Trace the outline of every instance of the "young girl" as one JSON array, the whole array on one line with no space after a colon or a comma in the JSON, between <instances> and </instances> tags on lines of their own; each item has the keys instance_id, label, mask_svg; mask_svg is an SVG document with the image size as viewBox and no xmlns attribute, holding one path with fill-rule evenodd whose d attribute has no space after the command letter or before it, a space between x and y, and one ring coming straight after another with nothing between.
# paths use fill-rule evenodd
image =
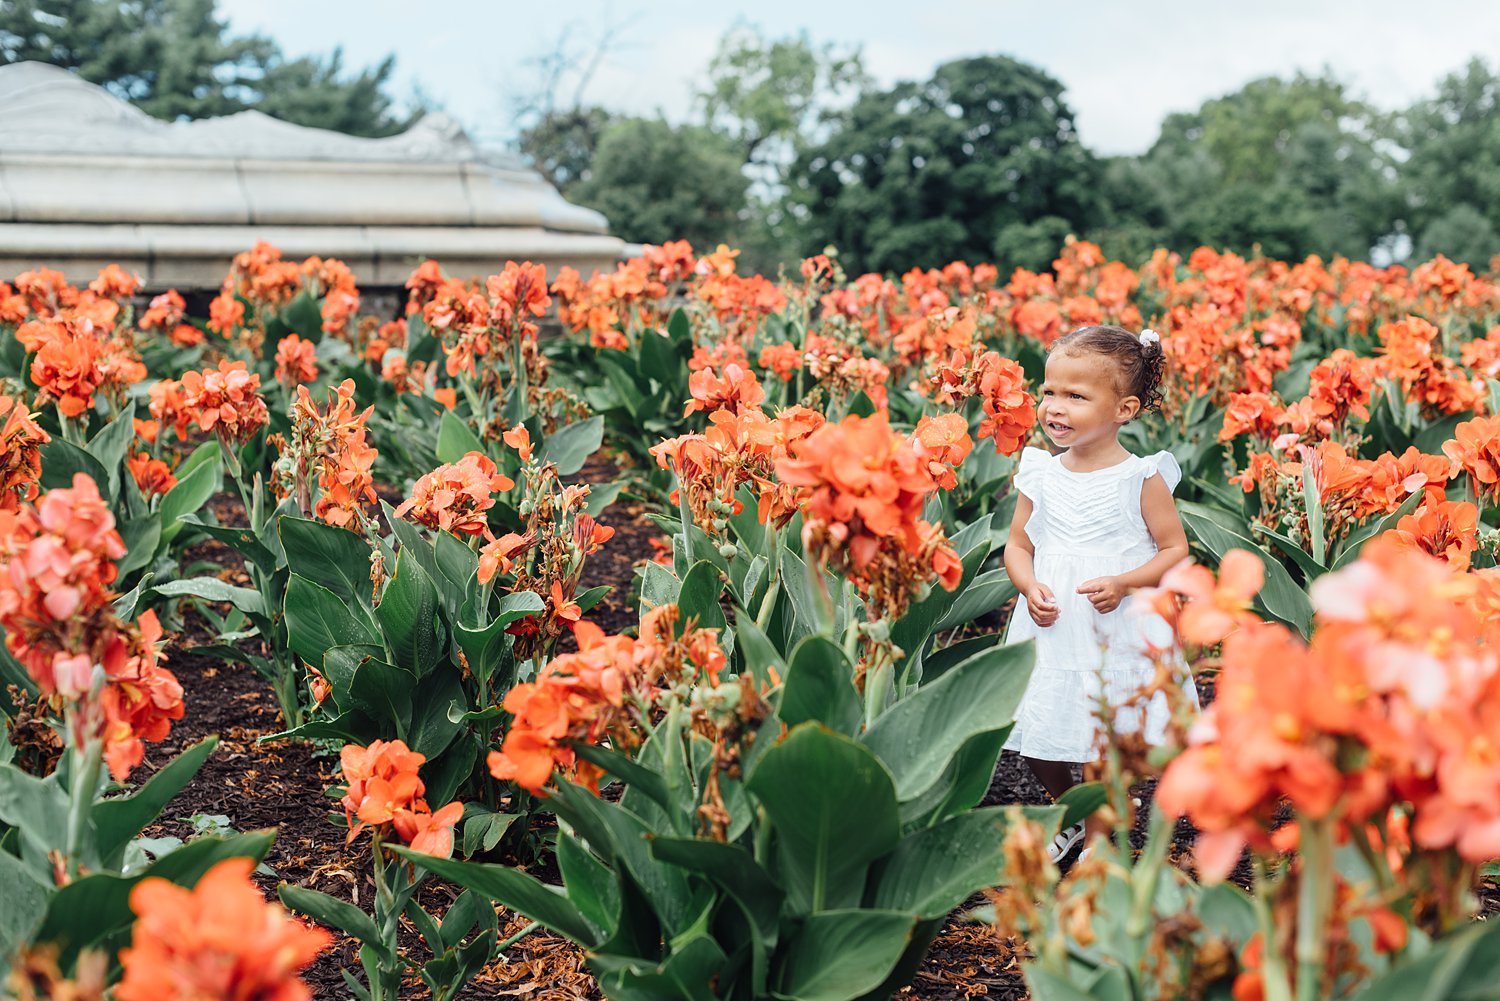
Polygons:
<instances>
[{"instance_id":1,"label":"young girl","mask_svg":"<svg viewBox=\"0 0 1500 1001\"><path fill-rule=\"evenodd\" d=\"M1168 451L1142 458L1129 453L1117 439L1122 427L1142 412L1159 406L1163 357L1159 337L1150 330L1138 336L1115 326L1091 326L1059 338L1048 354L1037 419L1059 454L1036 448L1025 448L1014 480L1019 496L1005 552L1005 567L1021 595L1006 642L1035 639L1036 663L1007 747L1018 751L1054 799L1073 785L1073 765L1095 759L1099 699L1101 686L1111 705L1120 705L1152 680L1156 672L1144 648L1145 613L1130 608L1129 592L1158 584L1165 572L1188 555L1187 540L1171 496L1181 471ZM1165 697L1158 692L1146 710L1144 737L1158 744L1170 715ZM1066 855L1080 839L1105 830L1094 820L1060 832L1050 850L1055 860ZM1133 729L1140 717L1122 713L1117 722L1121 730Z\"/></svg>"}]
</instances>

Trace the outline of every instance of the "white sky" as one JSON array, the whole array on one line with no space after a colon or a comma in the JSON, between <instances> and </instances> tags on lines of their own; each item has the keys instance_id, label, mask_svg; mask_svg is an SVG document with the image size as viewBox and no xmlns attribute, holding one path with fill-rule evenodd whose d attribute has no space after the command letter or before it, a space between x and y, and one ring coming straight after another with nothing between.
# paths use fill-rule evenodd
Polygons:
<instances>
[{"instance_id":1,"label":"white sky","mask_svg":"<svg viewBox=\"0 0 1500 1001\"><path fill-rule=\"evenodd\" d=\"M1105 154L1141 152L1150 145L1166 112L1189 109L1260 76L1330 68L1359 95L1384 108L1398 108L1431 91L1436 81L1477 55L1500 58L1500 2L1459 0L1434 8L1404 0L1265 0L1187 3L1182 0L1080 0L1048 4L1010 0L758 0L752 3L699 0L427 0L219 0L233 31L267 33L293 56L345 48L346 66L370 65L391 52L397 55L395 95L404 99L416 83L478 138L494 141L512 136L510 95L535 89L535 72L522 64L530 54L552 49L564 30L586 51L605 25L617 25L613 43L585 92L585 100L619 111L685 120L692 114L692 96L721 34L737 23L752 24L773 38L805 29L814 42L863 47L866 67L880 84L927 77L940 62L964 56L1001 52L1040 66L1062 82L1085 144Z\"/></svg>"}]
</instances>

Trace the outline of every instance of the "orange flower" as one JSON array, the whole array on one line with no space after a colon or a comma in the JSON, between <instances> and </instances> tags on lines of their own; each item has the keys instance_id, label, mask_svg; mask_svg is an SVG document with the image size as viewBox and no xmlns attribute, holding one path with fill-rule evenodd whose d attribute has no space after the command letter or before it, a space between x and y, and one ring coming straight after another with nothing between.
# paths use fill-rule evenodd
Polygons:
<instances>
[{"instance_id":1,"label":"orange flower","mask_svg":"<svg viewBox=\"0 0 1500 1001\"><path fill-rule=\"evenodd\" d=\"M1437 503L1424 503L1413 513L1405 516L1385 535L1405 547L1421 551L1443 560L1459 572L1469 569L1472 554L1478 546L1478 509L1474 504L1464 501L1452 502L1444 500Z\"/></svg>"},{"instance_id":2,"label":"orange flower","mask_svg":"<svg viewBox=\"0 0 1500 1001\"><path fill-rule=\"evenodd\" d=\"M93 334L79 331L71 321L53 320L41 325L30 372L31 381L41 389L44 397L56 400L59 412L66 417L78 417L94 404L94 393L106 379L100 365L101 344Z\"/></svg>"},{"instance_id":3,"label":"orange flower","mask_svg":"<svg viewBox=\"0 0 1500 1001\"><path fill-rule=\"evenodd\" d=\"M38 496L41 471L40 448L52 439L35 421L35 415L29 413L18 400L0 394L0 416L6 417L0 431L0 510L16 510L22 501L32 501Z\"/></svg>"},{"instance_id":4,"label":"orange flower","mask_svg":"<svg viewBox=\"0 0 1500 1001\"><path fill-rule=\"evenodd\" d=\"M771 370L784 382L790 381L795 371L803 367L802 353L788 341L765 346L759 355L758 364L763 368Z\"/></svg>"},{"instance_id":5,"label":"orange flower","mask_svg":"<svg viewBox=\"0 0 1500 1001\"><path fill-rule=\"evenodd\" d=\"M130 907L137 916L130 946L120 951L123 979L114 991L119 1001L205 1001L209 999L309 1001L312 990L296 975L333 942L331 934L293 919L278 905L267 901L250 877L255 861L237 856L215 864L190 891L159 877L146 877L130 891Z\"/></svg>"},{"instance_id":6,"label":"orange flower","mask_svg":"<svg viewBox=\"0 0 1500 1001\"><path fill-rule=\"evenodd\" d=\"M245 363L222 360L217 368L185 372L181 380L182 408L203 432L214 432L227 443L241 445L250 440L270 419L264 400L259 393L259 375L248 372ZM153 416L164 417L153 408Z\"/></svg>"},{"instance_id":7,"label":"orange flower","mask_svg":"<svg viewBox=\"0 0 1500 1001\"><path fill-rule=\"evenodd\" d=\"M153 496L166 493L176 485L177 480L168 464L162 460L154 458L144 451L135 456L127 458L127 467L147 500Z\"/></svg>"},{"instance_id":8,"label":"orange flower","mask_svg":"<svg viewBox=\"0 0 1500 1001\"><path fill-rule=\"evenodd\" d=\"M1221 642L1237 628L1259 621L1251 609L1253 599L1264 584L1264 566L1261 560L1247 550L1231 549L1221 561L1218 581L1206 567L1186 561L1169 570L1162 579L1159 598L1153 602L1154 608L1170 622L1175 622L1177 633L1185 643L1203 647L1212 646ZM1186 600L1186 605L1176 612L1178 597Z\"/></svg>"},{"instance_id":9,"label":"orange flower","mask_svg":"<svg viewBox=\"0 0 1500 1001\"><path fill-rule=\"evenodd\" d=\"M1492 503L1500 499L1500 415L1480 417L1456 425L1454 439L1444 443L1443 450L1456 469L1460 468L1469 475L1472 490L1476 497L1488 499Z\"/></svg>"},{"instance_id":10,"label":"orange flower","mask_svg":"<svg viewBox=\"0 0 1500 1001\"><path fill-rule=\"evenodd\" d=\"M422 810L400 810L393 816L393 825L399 837L414 851L432 856L446 858L451 856L454 848L454 828L463 815L463 803L454 801L434 812Z\"/></svg>"},{"instance_id":11,"label":"orange flower","mask_svg":"<svg viewBox=\"0 0 1500 1001\"><path fill-rule=\"evenodd\" d=\"M524 425L518 425L503 433L502 438L503 442L509 447L516 449L522 462L528 462L532 460L533 449L530 439L529 432Z\"/></svg>"},{"instance_id":12,"label":"orange flower","mask_svg":"<svg viewBox=\"0 0 1500 1001\"><path fill-rule=\"evenodd\" d=\"M509 573L513 567L515 559L533 545L536 540L530 535L519 535L515 533L509 533L497 539L492 539L481 548L478 561L477 580L482 585L487 584L498 574Z\"/></svg>"},{"instance_id":13,"label":"orange flower","mask_svg":"<svg viewBox=\"0 0 1500 1001\"><path fill-rule=\"evenodd\" d=\"M123 270L118 264L110 263L101 270L95 280L88 286L90 290L100 296L116 300L124 299L135 294L141 284L141 278Z\"/></svg>"},{"instance_id":14,"label":"orange flower","mask_svg":"<svg viewBox=\"0 0 1500 1001\"><path fill-rule=\"evenodd\" d=\"M935 417L925 416L920 419L911 436L911 443L928 463L929 472L942 490L951 490L957 485L956 468L963 463L972 449L973 441L968 432L967 422L961 414L949 413Z\"/></svg>"},{"instance_id":15,"label":"orange flower","mask_svg":"<svg viewBox=\"0 0 1500 1001\"><path fill-rule=\"evenodd\" d=\"M684 417L696 411L711 411L721 409L736 410L757 407L765 399L765 393L752 371L732 361L724 366L722 378L714 373L713 368L704 368L692 373L689 378L689 388L692 398L687 402L684 412Z\"/></svg>"},{"instance_id":16,"label":"orange flower","mask_svg":"<svg viewBox=\"0 0 1500 1001\"><path fill-rule=\"evenodd\" d=\"M1280 423L1276 405L1269 395L1257 392L1232 394L1226 407L1223 426L1218 437L1220 442L1229 441L1243 434L1249 434L1264 441L1269 441L1277 435Z\"/></svg>"},{"instance_id":17,"label":"orange flower","mask_svg":"<svg viewBox=\"0 0 1500 1001\"><path fill-rule=\"evenodd\" d=\"M279 341L277 349L275 379L290 391L293 386L316 381L318 373L316 358L316 346L313 342L305 340L295 334L290 334Z\"/></svg>"},{"instance_id":18,"label":"orange flower","mask_svg":"<svg viewBox=\"0 0 1500 1001\"><path fill-rule=\"evenodd\" d=\"M978 372L977 388L982 400L985 416L978 429L979 439L993 438L997 452L1011 456L1020 450L1036 421L1036 406L1029 394L1024 373L1017 362L1003 358L992 352L987 352L974 362Z\"/></svg>"},{"instance_id":19,"label":"orange flower","mask_svg":"<svg viewBox=\"0 0 1500 1001\"><path fill-rule=\"evenodd\" d=\"M236 329L243 325L245 316L245 304L229 292L221 292L210 304L210 317L207 324L208 328L227 338L231 337Z\"/></svg>"},{"instance_id":20,"label":"orange flower","mask_svg":"<svg viewBox=\"0 0 1500 1001\"><path fill-rule=\"evenodd\" d=\"M413 520L430 528L470 535L479 535L487 529L484 515L494 504L493 493L509 490L515 486L514 481L499 473L493 461L479 452L469 452L456 463L446 464L420 478L415 485L412 495L395 510L396 517L406 517L410 512Z\"/></svg>"},{"instance_id":21,"label":"orange flower","mask_svg":"<svg viewBox=\"0 0 1500 1001\"><path fill-rule=\"evenodd\" d=\"M426 760L424 755L413 751L400 739L391 741L375 740L367 748L347 743L341 750L340 759L347 790L341 801L349 826L348 840L352 841L367 824L378 826L390 823L398 811L411 809L420 801L426 787L417 773Z\"/></svg>"}]
</instances>

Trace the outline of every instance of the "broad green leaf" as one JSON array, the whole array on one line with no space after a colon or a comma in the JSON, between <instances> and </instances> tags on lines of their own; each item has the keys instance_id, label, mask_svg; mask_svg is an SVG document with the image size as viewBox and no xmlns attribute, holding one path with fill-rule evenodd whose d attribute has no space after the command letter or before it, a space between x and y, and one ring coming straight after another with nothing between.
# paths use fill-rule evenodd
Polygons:
<instances>
[{"instance_id":1,"label":"broad green leaf","mask_svg":"<svg viewBox=\"0 0 1500 1001\"><path fill-rule=\"evenodd\" d=\"M484 444L470 428L467 423L452 410L444 412L439 427L437 443L437 457L440 463L449 464L457 462L466 454L472 451L487 454Z\"/></svg>"},{"instance_id":2,"label":"broad green leaf","mask_svg":"<svg viewBox=\"0 0 1500 1001\"><path fill-rule=\"evenodd\" d=\"M889 856L879 863L872 875L873 894L867 902L871 908L917 913L924 919L942 918L979 890L1002 883L1005 864L1002 845L1006 832L1007 807L999 806L971 811L906 836ZM1061 807L1028 808L1031 817L1053 825L1064 812Z\"/></svg>"},{"instance_id":3,"label":"broad green leaf","mask_svg":"<svg viewBox=\"0 0 1500 1001\"><path fill-rule=\"evenodd\" d=\"M117 564L119 577L122 579L149 565L159 546L162 527L160 517L155 513L147 513L119 524L119 532L126 548L126 555Z\"/></svg>"},{"instance_id":4,"label":"broad green leaf","mask_svg":"<svg viewBox=\"0 0 1500 1001\"><path fill-rule=\"evenodd\" d=\"M560 475L567 476L577 472L588 458L597 450L602 440L603 430L603 417L595 416L586 420L567 425L544 439L539 449L542 461L549 461L556 464Z\"/></svg>"},{"instance_id":5,"label":"broad green leaf","mask_svg":"<svg viewBox=\"0 0 1500 1001\"><path fill-rule=\"evenodd\" d=\"M851 734L856 732L863 718L861 701L852 681L852 667L840 647L824 636L814 635L802 640L794 650L787 668L777 715L790 727L811 720L816 720L841 733Z\"/></svg>"},{"instance_id":6,"label":"broad green leaf","mask_svg":"<svg viewBox=\"0 0 1500 1001\"><path fill-rule=\"evenodd\" d=\"M87 452L96 459L106 472L107 484L101 483L101 490L107 486L109 498L120 498L121 474L126 468L126 460L131 444L135 440L134 415L134 403L128 405L90 439L86 447Z\"/></svg>"},{"instance_id":7,"label":"broad green leaf","mask_svg":"<svg viewBox=\"0 0 1500 1001\"><path fill-rule=\"evenodd\" d=\"M19 859L0 849L0 885L4 888L5 904L0 910L0 975L3 975L6 962L21 944L30 940L32 933L42 920L47 907L50 888Z\"/></svg>"},{"instance_id":8,"label":"broad green leaf","mask_svg":"<svg viewBox=\"0 0 1500 1001\"><path fill-rule=\"evenodd\" d=\"M190 471L179 475L177 484L161 498L158 510L161 518L161 545L167 545L180 533L186 523L180 520L183 515L198 513L222 484L222 474L217 454L210 459L202 460Z\"/></svg>"},{"instance_id":9,"label":"broad green leaf","mask_svg":"<svg viewBox=\"0 0 1500 1001\"><path fill-rule=\"evenodd\" d=\"M1306 593L1295 583L1279 560L1262 549L1249 539L1230 531L1199 511L1196 505L1182 503L1179 509L1185 528L1220 561L1230 549L1245 549L1260 558L1265 567L1265 584L1257 600L1275 618L1294 627L1305 637L1311 633L1312 607Z\"/></svg>"},{"instance_id":10,"label":"broad green leaf","mask_svg":"<svg viewBox=\"0 0 1500 1001\"><path fill-rule=\"evenodd\" d=\"M905 652L905 656L897 666L898 674L908 661L917 654L940 621L946 616L973 581L989 552L990 545L987 538L973 544L962 556L963 574L959 587L951 592L935 585L926 597L913 605L893 626L891 636L896 646Z\"/></svg>"},{"instance_id":11,"label":"broad green leaf","mask_svg":"<svg viewBox=\"0 0 1500 1001\"><path fill-rule=\"evenodd\" d=\"M676 603L680 595L681 582L673 573L671 569L655 562L645 562L641 570L641 583L639 587L641 607L643 612L662 605Z\"/></svg>"},{"instance_id":12,"label":"broad green leaf","mask_svg":"<svg viewBox=\"0 0 1500 1001\"><path fill-rule=\"evenodd\" d=\"M464 727L450 718L456 702L460 707L466 703L462 684L456 667L429 673L414 691L412 698L412 719L407 742L412 749L426 756L431 763L450 746Z\"/></svg>"},{"instance_id":13,"label":"broad green leaf","mask_svg":"<svg viewBox=\"0 0 1500 1001\"><path fill-rule=\"evenodd\" d=\"M530 590L507 594L499 603L499 608L484 626L474 626L470 617L471 610L466 610L463 619L455 625L456 640L481 688L487 688L504 651L507 638L504 630L510 625L529 615L540 613L546 607L540 596Z\"/></svg>"},{"instance_id":14,"label":"broad green leaf","mask_svg":"<svg viewBox=\"0 0 1500 1001\"><path fill-rule=\"evenodd\" d=\"M386 963L392 962L394 958L371 917L353 904L309 888L283 883L278 888L278 896L289 909L312 918L319 923L344 932L361 942L363 946L373 951Z\"/></svg>"},{"instance_id":15,"label":"broad green leaf","mask_svg":"<svg viewBox=\"0 0 1500 1001\"><path fill-rule=\"evenodd\" d=\"M278 533L289 569L312 583L319 584L344 601L351 610L371 605L371 547L362 537L350 531L313 520L295 517L283 517L279 520Z\"/></svg>"},{"instance_id":16,"label":"broad green leaf","mask_svg":"<svg viewBox=\"0 0 1500 1001\"><path fill-rule=\"evenodd\" d=\"M855 906L862 897L868 865L894 848L898 838L898 814L894 784L888 770L868 748L813 721L794 727L787 737L762 757L746 783L775 823L781 881L797 914Z\"/></svg>"},{"instance_id":17,"label":"broad green leaf","mask_svg":"<svg viewBox=\"0 0 1500 1001\"><path fill-rule=\"evenodd\" d=\"M1028 643L986 649L901 701L877 718L861 739L893 773L898 799L911 800L937 782L961 747L974 735L999 729L1012 721L1030 678L1035 649Z\"/></svg>"},{"instance_id":18,"label":"broad green leaf","mask_svg":"<svg viewBox=\"0 0 1500 1001\"><path fill-rule=\"evenodd\" d=\"M52 440L40 449L41 462L40 485L43 491L61 488L71 488L76 474L83 473L95 482L101 494L107 497L109 493L109 475L103 465L90 452L54 434Z\"/></svg>"},{"instance_id":19,"label":"broad green leaf","mask_svg":"<svg viewBox=\"0 0 1500 1001\"><path fill-rule=\"evenodd\" d=\"M963 745L936 782L919 796L901 804L902 825L904 831L934 824L977 805L989 789L1004 744L1010 730L1008 726L998 731L978 734Z\"/></svg>"},{"instance_id":20,"label":"broad green leaf","mask_svg":"<svg viewBox=\"0 0 1500 1001\"><path fill-rule=\"evenodd\" d=\"M1019 593L1004 569L995 569L979 574L970 582L960 587L957 599L948 611L933 628L932 632L942 632L970 622L999 608Z\"/></svg>"},{"instance_id":21,"label":"broad green leaf","mask_svg":"<svg viewBox=\"0 0 1500 1001\"><path fill-rule=\"evenodd\" d=\"M321 665L324 652L333 647L355 644L380 645L381 639L369 627L354 616L340 599L327 589L293 573L288 581L284 610L289 645L294 653L310 664Z\"/></svg>"},{"instance_id":22,"label":"broad green leaf","mask_svg":"<svg viewBox=\"0 0 1500 1001\"><path fill-rule=\"evenodd\" d=\"M722 588L719 568L705 560L699 560L689 570L683 579L677 602L681 614L678 623L679 633L691 623L700 628L724 630L726 622L719 600Z\"/></svg>"},{"instance_id":23,"label":"broad green leaf","mask_svg":"<svg viewBox=\"0 0 1500 1001\"><path fill-rule=\"evenodd\" d=\"M621 898L616 875L573 837L562 835L557 842L556 858L567 892L567 896L587 919L607 935L613 935L620 917ZM653 850L659 842L653 842Z\"/></svg>"},{"instance_id":24,"label":"broad green leaf","mask_svg":"<svg viewBox=\"0 0 1500 1001\"><path fill-rule=\"evenodd\" d=\"M781 964L779 988L773 996L788 1001L845 1001L858 997L881 984L902 954L913 933L916 919L912 913L867 909L842 909L809 915L796 938L790 941Z\"/></svg>"},{"instance_id":25,"label":"broad green leaf","mask_svg":"<svg viewBox=\"0 0 1500 1001\"><path fill-rule=\"evenodd\" d=\"M443 657L443 647L437 619L438 594L434 583L404 548L398 555L394 573L386 585L375 614L383 632L386 644L397 664L419 678L432 671Z\"/></svg>"},{"instance_id":26,"label":"broad green leaf","mask_svg":"<svg viewBox=\"0 0 1500 1001\"><path fill-rule=\"evenodd\" d=\"M1401 519L1414 512L1425 496L1425 491L1418 490L1405 500L1396 510L1381 518L1373 520L1351 532L1346 538L1331 568L1335 570L1341 569L1357 559L1363 547L1369 540L1397 527Z\"/></svg>"},{"instance_id":27,"label":"broad green leaf","mask_svg":"<svg viewBox=\"0 0 1500 1001\"><path fill-rule=\"evenodd\" d=\"M251 616L267 616L268 612L261 594L253 589L229 584L214 577L197 577L170 581L157 585L151 591L168 598L195 597L214 602L228 603Z\"/></svg>"},{"instance_id":28,"label":"broad green leaf","mask_svg":"<svg viewBox=\"0 0 1500 1001\"><path fill-rule=\"evenodd\" d=\"M754 929L758 931L768 949L776 945L783 894L770 874L743 848L737 845L697 838L656 838L651 841L651 855L662 861L708 878L723 888L737 903Z\"/></svg>"},{"instance_id":29,"label":"broad green leaf","mask_svg":"<svg viewBox=\"0 0 1500 1001\"><path fill-rule=\"evenodd\" d=\"M129 906L129 893L142 878L159 877L190 888L214 865L228 858L246 857L258 864L272 843L274 831L244 833L227 838L208 836L197 838L129 876L104 873L90 874L57 890L49 900L46 916L36 934L36 941L56 942L62 949L58 960L65 969L72 963L80 949L93 946L116 948L124 943L135 917Z\"/></svg>"},{"instance_id":30,"label":"broad green leaf","mask_svg":"<svg viewBox=\"0 0 1500 1001\"><path fill-rule=\"evenodd\" d=\"M376 721L388 723L394 731L394 736L408 742L412 713L413 694L419 683L417 678L409 671L388 664L375 657L363 659L350 678L347 696L348 704Z\"/></svg>"},{"instance_id":31,"label":"broad green leaf","mask_svg":"<svg viewBox=\"0 0 1500 1001\"><path fill-rule=\"evenodd\" d=\"M481 894L544 925L551 930L586 948L596 945L603 937L600 930L590 923L568 899L564 891L546 884L509 866L441 859L392 844L389 849L438 877Z\"/></svg>"},{"instance_id":32,"label":"broad green leaf","mask_svg":"<svg viewBox=\"0 0 1500 1001\"><path fill-rule=\"evenodd\" d=\"M1057 804L1066 809L1058 828L1064 829L1084 821L1108 801L1108 789L1102 782L1085 782L1070 788L1057 800Z\"/></svg>"},{"instance_id":33,"label":"broad green leaf","mask_svg":"<svg viewBox=\"0 0 1500 1001\"><path fill-rule=\"evenodd\" d=\"M13 765L0 766L0 821L10 825L19 832L22 857L39 871L46 871L48 854L54 847L67 844L68 793L60 784L56 773L44 779L31 776Z\"/></svg>"},{"instance_id":34,"label":"broad green leaf","mask_svg":"<svg viewBox=\"0 0 1500 1001\"><path fill-rule=\"evenodd\" d=\"M126 845L158 817L167 804L191 782L218 744L218 736L209 736L189 747L152 775L146 783L130 794L110 798L96 804L91 811L97 834L96 844L101 861L106 867L118 869Z\"/></svg>"}]
</instances>

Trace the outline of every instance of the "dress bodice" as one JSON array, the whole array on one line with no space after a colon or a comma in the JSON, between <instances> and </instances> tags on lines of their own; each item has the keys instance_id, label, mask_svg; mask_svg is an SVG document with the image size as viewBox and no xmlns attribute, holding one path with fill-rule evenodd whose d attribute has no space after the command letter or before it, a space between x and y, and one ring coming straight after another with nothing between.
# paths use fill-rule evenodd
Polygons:
<instances>
[{"instance_id":1,"label":"dress bodice","mask_svg":"<svg viewBox=\"0 0 1500 1001\"><path fill-rule=\"evenodd\" d=\"M1141 512L1141 493L1144 481L1152 475L1161 475L1171 490L1180 481L1180 468L1170 453L1160 452L1144 457L1133 455L1112 466L1087 472L1073 472L1064 466L1060 457L1039 448L1024 449L1015 480L1017 488L1031 500L1034 510L1024 529L1038 552L1107 553L1123 555L1156 548Z\"/></svg>"}]
</instances>

